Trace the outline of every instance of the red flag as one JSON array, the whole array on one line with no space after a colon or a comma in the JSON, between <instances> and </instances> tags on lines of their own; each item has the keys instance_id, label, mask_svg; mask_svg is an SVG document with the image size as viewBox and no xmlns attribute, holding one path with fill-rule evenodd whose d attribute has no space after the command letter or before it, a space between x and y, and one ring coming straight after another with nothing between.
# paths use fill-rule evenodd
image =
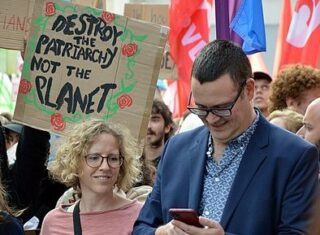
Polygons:
<instances>
[{"instance_id":1,"label":"red flag","mask_svg":"<svg viewBox=\"0 0 320 235\"><path fill-rule=\"evenodd\" d=\"M283 59L284 61L284 54L287 49L286 38L289 29L292 16L291 12L292 12L291 4L291 0L284 0L283 3L282 7L281 14L282 17L280 22L277 41L276 48L274 64L273 69L273 75L274 79L275 79L281 64L284 64Z\"/></svg>"},{"instance_id":2,"label":"red flag","mask_svg":"<svg viewBox=\"0 0 320 235\"><path fill-rule=\"evenodd\" d=\"M191 70L194 59L201 50L209 41L209 30L208 13L211 8L212 0L172 0L171 5L169 10L170 24L169 42L170 46L170 53L177 67L178 75L179 79L170 84L164 96L164 100L169 107L172 107L173 116L174 118L181 117L186 110L187 106L187 101L190 90L190 82ZM173 97L172 94L176 94Z\"/></svg>"},{"instance_id":3,"label":"red flag","mask_svg":"<svg viewBox=\"0 0 320 235\"><path fill-rule=\"evenodd\" d=\"M298 0L295 7L290 24L286 38L283 45L283 52L280 59L279 70L286 64L300 63L317 67L318 60L320 59L320 45L319 41L320 37L320 0Z\"/></svg>"}]
</instances>

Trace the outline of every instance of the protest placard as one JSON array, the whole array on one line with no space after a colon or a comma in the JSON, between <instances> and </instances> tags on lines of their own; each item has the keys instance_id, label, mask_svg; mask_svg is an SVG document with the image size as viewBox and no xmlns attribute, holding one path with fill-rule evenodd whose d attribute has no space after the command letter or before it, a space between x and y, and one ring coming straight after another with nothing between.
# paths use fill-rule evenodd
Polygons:
<instances>
[{"instance_id":1,"label":"protest placard","mask_svg":"<svg viewBox=\"0 0 320 235\"><path fill-rule=\"evenodd\" d=\"M24 50L24 42L26 35L29 31L31 22L31 18L34 2L34 0L1 0L0 17L0 47L3 48L17 50Z\"/></svg>"},{"instance_id":2,"label":"protest placard","mask_svg":"<svg viewBox=\"0 0 320 235\"><path fill-rule=\"evenodd\" d=\"M98 5L98 0L71 0L72 4L87 6L96 8L100 8L96 5Z\"/></svg>"},{"instance_id":3,"label":"protest placard","mask_svg":"<svg viewBox=\"0 0 320 235\"><path fill-rule=\"evenodd\" d=\"M163 52L167 37L167 28L156 24L142 22L98 9L57 1L36 0L29 39L28 39L24 65L14 117L16 121L45 130L63 134L75 124L93 118L108 120L126 125L138 139L144 138L146 131Z\"/></svg>"},{"instance_id":4,"label":"protest placard","mask_svg":"<svg viewBox=\"0 0 320 235\"><path fill-rule=\"evenodd\" d=\"M145 21L167 26L169 25L169 19L168 14L169 4L163 4L141 3L125 3L124 15L126 16ZM159 75L159 79L167 79L174 80L178 79L176 68L174 63L169 54L169 45L167 44L162 58L161 67Z\"/></svg>"}]
</instances>

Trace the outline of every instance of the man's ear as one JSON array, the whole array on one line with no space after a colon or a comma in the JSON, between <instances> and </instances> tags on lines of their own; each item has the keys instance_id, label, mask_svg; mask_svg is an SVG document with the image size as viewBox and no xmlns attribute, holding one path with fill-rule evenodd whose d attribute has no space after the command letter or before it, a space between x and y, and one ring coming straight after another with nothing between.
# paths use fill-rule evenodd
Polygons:
<instances>
[{"instance_id":1,"label":"man's ear","mask_svg":"<svg viewBox=\"0 0 320 235\"><path fill-rule=\"evenodd\" d=\"M299 103L297 100L290 97L287 97L286 99L286 103L287 107L293 110L296 110L296 107L298 107Z\"/></svg>"},{"instance_id":2,"label":"man's ear","mask_svg":"<svg viewBox=\"0 0 320 235\"><path fill-rule=\"evenodd\" d=\"M250 78L246 81L246 87L245 85L244 89L250 101L252 101L254 97L255 82L254 79Z\"/></svg>"},{"instance_id":3,"label":"man's ear","mask_svg":"<svg viewBox=\"0 0 320 235\"><path fill-rule=\"evenodd\" d=\"M168 125L164 127L166 128L164 130L166 134L170 132L171 128L171 124Z\"/></svg>"}]
</instances>

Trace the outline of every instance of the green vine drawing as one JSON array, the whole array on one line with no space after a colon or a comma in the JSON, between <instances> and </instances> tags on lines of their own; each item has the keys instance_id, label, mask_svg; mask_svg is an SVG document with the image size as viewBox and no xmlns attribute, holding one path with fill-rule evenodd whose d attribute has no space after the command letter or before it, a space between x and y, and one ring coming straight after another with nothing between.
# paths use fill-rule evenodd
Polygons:
<instances>
[{"instance_id":1,"label":"green vine drawing","mask_svg":"<svg viewBox=\"0 0 320 235\"><path fill-rule=\"evenodd\" d=\"M127 70L124 76L119 83L117 92L115 92L105 101L106 112L100 119L107 120L113 117L119 110L119 106L117 103L117 98L124 94L132 92L138 82L135 78L134 70L136 63L136 57L140 55L142 42L147 39L148 35L137 35L131 30L126 27L126 25L121 25L118 21L122 18L116 15L113 24L123 30L123 34L119 37L122 43L134 43L138 44L138 51L132 56L126 58L126 62ZM48 24L50 16L46 16L40 15L36 19L31 25L36 28L36 33L32 35L30 39L29 38L27 53L25 56L25 65L23 71L24 78L28 81L31 81L30 67L32 58L35 53L39 35L46 33L47 24ZM77 13L82 14L86 13L91 14L97 17L101 16L103 10L96 9L89 7L82 7L71 5L62 6L55 2L54 5L57 14L64 14ZM38 101L35 87L32 87L29 93L24 96L25 103L32 105L42 112L48 115L52 115L56 112ZM76 113L64 116L63 119L65 122L76 123L91 119L91 114L84 114L80 112L76 112Z\"/></svg>"}]
</instances>

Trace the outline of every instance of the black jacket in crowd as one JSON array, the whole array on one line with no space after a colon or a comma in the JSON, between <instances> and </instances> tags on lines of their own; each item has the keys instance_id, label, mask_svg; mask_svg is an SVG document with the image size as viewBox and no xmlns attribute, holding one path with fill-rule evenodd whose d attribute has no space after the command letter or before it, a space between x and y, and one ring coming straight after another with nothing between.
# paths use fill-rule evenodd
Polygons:
<instances>
[{"instance_id":1,"label":"black jacket in crowd","mask_svg":"<svg viewBox=\"0 0 320 235\"><path fill-rule=\"evenodd\" d=\"M40 219L40 226L45 215L48 211L54 208L58 199L66 189L64 185L52 182L48 176L48 172L46 168L46 163L49 152L50 146L49 140L51 135L48 132L24 126L18 144L16 154L16 161L12 166L8 167L8 163L4 138L4 132L0 130L0 167L1 171L0 175L2 182L6 187L9 197L9 204L15 208L20 209L28 208L21 216L23 223L29 220L31 217L36 216Z\"/></svg>"}]
</instances>

